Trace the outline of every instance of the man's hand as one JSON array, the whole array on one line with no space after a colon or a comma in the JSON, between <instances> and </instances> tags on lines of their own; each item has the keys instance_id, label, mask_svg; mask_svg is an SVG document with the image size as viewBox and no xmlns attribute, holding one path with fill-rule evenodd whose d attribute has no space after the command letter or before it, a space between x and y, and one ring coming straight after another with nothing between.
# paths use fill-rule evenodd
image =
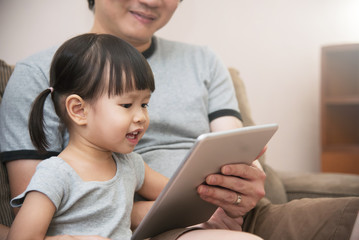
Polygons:
<instances>
[{"instance_id":1,"label":"man's hand","mask_svg":"<svg viewBox=\"0 0 359 240\"><path fill-rule=\"evenodd\" d=\"M206 183L208 185L203 184L198 187L197 191L202 199L215 205L223 209L228 216L234 218L242 217L248 212L255 207L258 201L265 196L264 184L266 176L264 172L253 163L252 165L240 164L236 164L226 165L221 168L221 174L212 174L206 177ZM239 195L241 199L239 204L236 203Z\"/></svg>"},{"instance_id":2,"label":"man's hand","mask_svg":"<svg viewBox=\"0 0 359 240\"><path fill-rule=\"evenodd\" d=\"M256 159L251 166L243 164L234 164L223 166L221 169L221 174L215 174L209 175L206 179L206 185L204 184L200 185L197 190L201 198L222 208L228 216L235 218L243 216L256 206L257 202L265 195L264 184L266 176L261 167L259 162ZM228 130L243 127L242 122L232 116L223 116L225 117L220 117L214 120L209 124L212 132ZM266 152L267 147L264 148L257 158L257 159ZM241 203L237 203L239 199Z\"/></svg>"},{"instance_id":3,"label":"man's hand","mask_svg":"<svg viewBox=\"0 0 359 240\"><path fill-rule=\"evenodd\" d=\"M207 229L227 229L239 231L242 231L243 217L233 218L227 216L223 209L219 208L216 211L208 221L204 223L198 225L199 227Z\"/></svg>"}]
</instances>

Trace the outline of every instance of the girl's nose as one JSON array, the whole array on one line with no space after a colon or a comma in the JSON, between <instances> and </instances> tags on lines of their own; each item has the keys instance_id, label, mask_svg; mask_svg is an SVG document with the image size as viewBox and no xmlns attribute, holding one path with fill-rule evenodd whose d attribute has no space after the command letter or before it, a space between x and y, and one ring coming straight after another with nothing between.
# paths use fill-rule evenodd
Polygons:
<instances>
[{"instance_id":1,"label":"girl's nose","mask_svg":"<svg viewBox=\"0 0 359 240\"><path fill-rule=\"evenodd\" d=\"M147 110L145 109L141 109L135 112L137 113L134 116L134 122L139 123L143 123L147 121Z\"/></svg>"}]
</instances>

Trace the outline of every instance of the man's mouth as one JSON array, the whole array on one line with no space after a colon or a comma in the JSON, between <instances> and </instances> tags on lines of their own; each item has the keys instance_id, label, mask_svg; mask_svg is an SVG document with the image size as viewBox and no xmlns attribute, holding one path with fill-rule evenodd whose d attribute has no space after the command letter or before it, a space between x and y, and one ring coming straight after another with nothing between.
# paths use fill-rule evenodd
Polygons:
<instances>
[{"instance_id":1,"label":"man's mouth","mask_svg":"<svg viewBox=\"0 0 359 240\"><path fill-rule=\"evenodd\" d=\"M146 21L147 22L155 20L157 18L152 14L147 14L143 12L137 11L130 11L131 15L132 14L138 19L142 21Z\"/></svg>"}]
</instances>

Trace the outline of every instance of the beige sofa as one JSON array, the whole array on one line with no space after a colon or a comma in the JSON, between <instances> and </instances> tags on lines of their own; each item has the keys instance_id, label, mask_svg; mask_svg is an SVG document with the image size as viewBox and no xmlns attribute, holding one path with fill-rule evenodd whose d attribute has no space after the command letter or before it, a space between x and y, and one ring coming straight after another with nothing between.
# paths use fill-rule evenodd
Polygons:
<instances>
[{"instance_id":1,"label":"beige sofa","mask_svg":"<svg viewBox=\"0 0 359 240\"><path fill-rule=\"evenodd\" d=\"M266 197L274 203L284 203L293 199L308 197L310 198L319 197L336 197L359 196L359 175L319 173L278 173L265 163L263 156L260 160L266 173L267 177L265 187L267 192ZM13 215L9 205L10 196L6 168L1 162L0 167L0 223L9 226L13 219ZM231 74L235 88L241 113L242 114L245 126L254 125L254 122L252 118L244 84L240 77L237 70L230 68L229 70ZM13 69L13 67L0 60L0 103L7 82Z\"/></svg>"}]
</instances>

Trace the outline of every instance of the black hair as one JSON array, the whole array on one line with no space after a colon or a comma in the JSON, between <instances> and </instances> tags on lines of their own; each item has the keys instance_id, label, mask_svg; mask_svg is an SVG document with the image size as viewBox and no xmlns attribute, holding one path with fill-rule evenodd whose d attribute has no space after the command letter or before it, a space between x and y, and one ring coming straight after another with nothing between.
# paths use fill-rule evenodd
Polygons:
<instances>
[{"instance_id":1,"label":"black hair","mask_svg":"<svg viewBox=\"0 0 359 240\"><path fill-rule=\"evenodd\" d=\"M93 10L95 2L95 0L88 0L88 6L90 10Z\"/></svg>"},{"instance_id":2,"label":"black hair","mask_svg":"<svg viewBox=\"0 0 359 240\"><path fill-rule=\"evenodd\" d=\"M48 146L45 133L43 113L45 100L50 93L53 101L56 113L59 117L62 123L68 126L68 118L65 106L65 101L66 97L72 94L76 94L86 101L90 102L95 100L107 92L108 96L121 95L122 93L134 90L143 90L148 89L153 92L155 89L154 78L150 66L140 52L131 45L120 38L107 34L98 34L88 33L72 38L60 46L53 57L50 69L50 88L43 91L39 95L35 100L33 104L29 119L29 131L32 142L40 153L45 153Z\"/></svg>"}]
</instances>

